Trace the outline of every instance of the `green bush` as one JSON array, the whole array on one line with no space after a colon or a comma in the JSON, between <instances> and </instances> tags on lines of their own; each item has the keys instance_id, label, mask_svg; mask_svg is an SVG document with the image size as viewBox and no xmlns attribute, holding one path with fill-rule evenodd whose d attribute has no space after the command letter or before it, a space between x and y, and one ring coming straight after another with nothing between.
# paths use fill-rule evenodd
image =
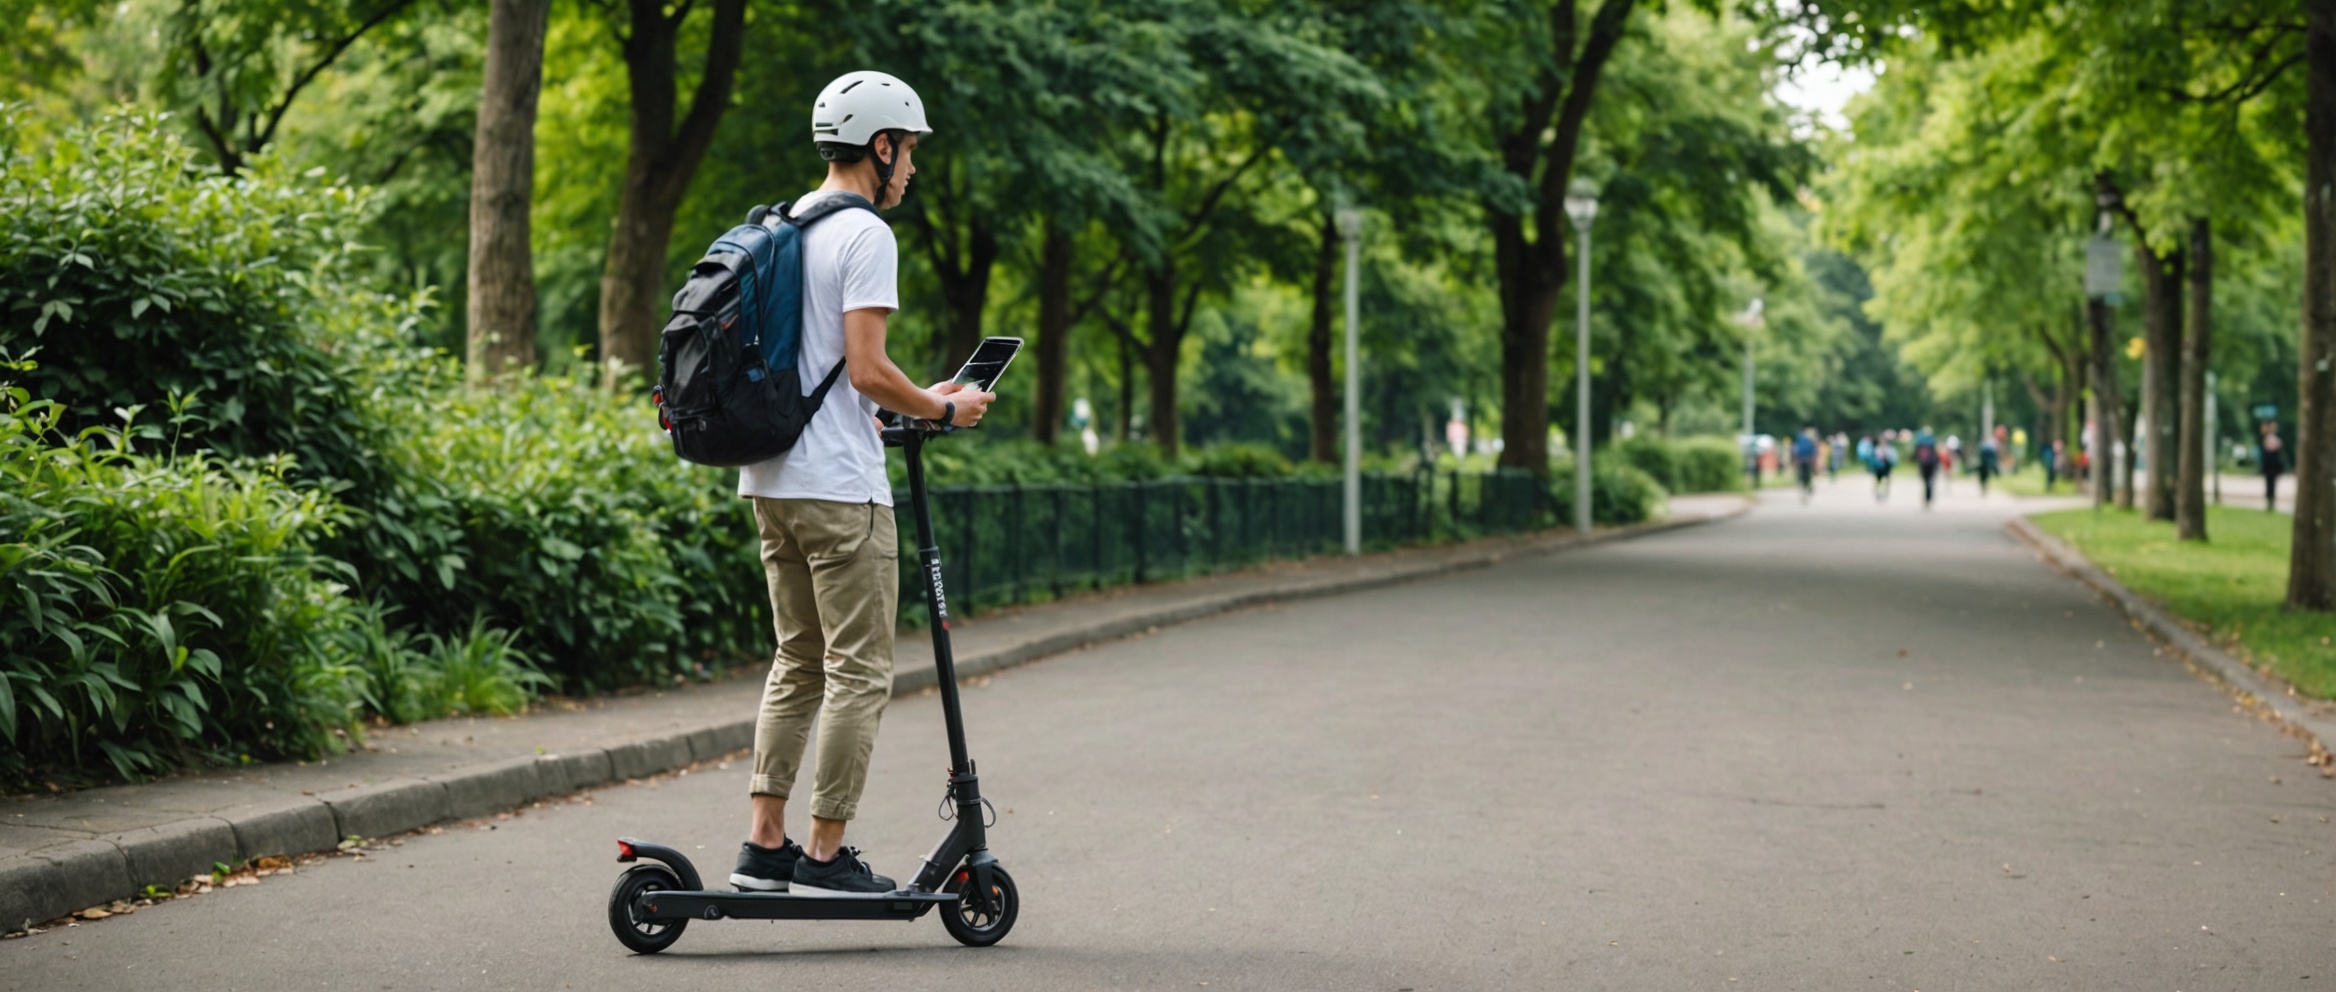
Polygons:
<instances>
[{"instance_id":1,"label":"green bush","mask_svg":"<svg viewBox=\"0 0 2336 992\"><path fill-rule=\"evenodd\" d=\"M699 660L765 655L770 627L750 503L735 496L735 471L692 467L677 461L645 401L612 397L582 378L538 377L495 389L466 387L453 360L433 357L408 368L409 381L377 400L380 415L405 425L382 446L386 480L380 492L351 491L349 498L369 514L348 557L359 564L365 589L399 606L402 620L446 637L463 630L477 617L516 634L515 648L541 662L566 691L596 691L668 677Z\"/></svg>"},{"instance_id":2,"label":"green bush","mask_svg":"<svg viewBox=\"0 0 2336 992\"><path fill-rule=\"evenodd\" d=\"M350 239L365 215L363 199L351 190L284 175L265 157L241 180L219 177L160 115L114 115L65 131L44 148L22 131L15 113L0 113L0 347L22 358L38 352L41 366L20 379L31 395L60 403L65 433L116 423L112 411L142 405L157 409L172 395L196 398L200 415L183 423L185 445L233 455L297 454L303 472L345 476L362 468L368 432L351 395L348 361L319 334L315 315L330 308L334 278L353 250Z\"/></svg>"},{"instance_id":3,"label":"green bush","mask_svg":"<svg viewBox=\"0 0 2336 992\"><path fill-rule=\"evenodd\" d=\"M1267 445L1250 443L1228 443L1195 450L1186 460L1189 473L1200 476L1234 478L1276 478L1290 476L1294 470L1289 460L1277 450Z\"/></svg>"},{"instance_id":4,"label":"green bush","mask_svg":"<svg viewBox=\"0 0 2336 992\"><path fill-rule=\"evenodd\" d=\"M1691 493L1737 491L1745 488L1742 455L1731 441L1723 438L1666 439L1644 436L1616 442L1609 450L1631 465L1643 471L1673 493Z\"/></svg>"},{"instance_id":5,"label":"green bush","mask_svg":"<svg viewBox=\"0 0 2336 992\"><path fill-rule=\"evenodd\" d=\"M73 437L54 433L65 410L10 386L0 392L0 589L0 694L0 785L17 787L35 772L82 780L154 773L196 754L218 760L307 756L338 748L355 729L367 649L381 642L378 618L345 595L347 568L316 553L315 544L347 520L328 495L288 484L289 460L225 461L203 453L164 458L138 453L139 432L92 427Z\"/></svg>"},{"instance_id":6,"label":"green bush","mask_svg":"<svg viewBox=\"0 0 2336 992\"><path fill-rule=\"evenodd\" d=\"M1613 526L1632 524L1657 518L1667 511L1668 492L1652 475L1631 464L1624 464L1612 459L1597 459L1592 462L1591 495L1592 520L1595 524ZM1575 500L1573 465L1570 459L1553 460L1549 482L1553 519L1559 527L1569 524L1573 519Z\"/></svg>"},{"instance_id":7,"label":"green bush","mask_svg":"<svg viewBox=\"0 0 2336 992\"><path fill-rule=\"evenodd\" d=\"M377 628L388 643L371 657L366 673L368 701L379 714L400 723L457 715L506 715L516 713L551 682L515 644L516 636L488 626L483 616L475 619L466 634L450 638L428 633L417 640L406 632Z\"/></svg>"}]
</instances>

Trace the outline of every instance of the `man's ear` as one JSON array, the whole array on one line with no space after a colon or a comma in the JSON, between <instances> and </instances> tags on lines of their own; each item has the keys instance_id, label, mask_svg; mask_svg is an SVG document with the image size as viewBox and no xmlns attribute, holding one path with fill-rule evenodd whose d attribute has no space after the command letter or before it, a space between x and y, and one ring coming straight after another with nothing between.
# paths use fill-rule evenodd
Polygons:
<instances>
[{"instance_id":1,"label":"man's ear","mask_svg":"<svg viewBox=\"0 0 2336 992\"><path fill-rule=\"evenodd\" d=\"M876 156L881 161L888 165L896 164L897 154L897 145L889 132L878 132L872 139L870 148L872 156ZM878 148L875 141L880 141L884 142L884 147Z\"/></svg>"}]
</instances>

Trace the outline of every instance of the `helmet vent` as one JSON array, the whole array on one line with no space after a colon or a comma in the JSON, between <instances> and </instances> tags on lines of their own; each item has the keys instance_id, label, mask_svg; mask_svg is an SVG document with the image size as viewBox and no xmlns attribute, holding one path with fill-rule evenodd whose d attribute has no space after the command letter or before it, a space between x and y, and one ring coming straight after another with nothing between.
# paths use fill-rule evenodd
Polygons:
<instances>
[{"instance_id":1,"label":"helmet vent","mask_svg":"<svg viewBox=\"0 0 2336 992\"><path fill-rule=\"evenodd\" d=\"M848 94L853 89L867 80L856 80L845 86L838 94Z\"/></svg>"}]
</instances>

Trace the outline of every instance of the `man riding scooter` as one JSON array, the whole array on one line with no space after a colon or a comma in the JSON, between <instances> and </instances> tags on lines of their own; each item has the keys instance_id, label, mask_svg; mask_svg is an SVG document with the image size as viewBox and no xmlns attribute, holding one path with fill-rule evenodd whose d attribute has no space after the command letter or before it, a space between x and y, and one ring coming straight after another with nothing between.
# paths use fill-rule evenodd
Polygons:
<instances>
[{"instance_id":1,"label":"man riding scooter","mask_svg":"<svg viewBox=\"0 0 2336 992\"><path fill-rule=\"evenodd\" d=\"M729 881L741 890L841 897L881 896L898 888L892 879L874 873L843 840L863 790L882 713L891 694L898 587L897 534L883 446L874 417L880 408L946 426L971 427L981 420L994 394L949 382L921 389L886 354L887 318L898 309L896 241L876 211L846 209L803 232L802 368L825 369L842 360L848 372L790 450L740 470L739 495L753 500L778 645L756 727L750 832ZM832 197L858 196L879 211L898 206L915 171L913 153L928 128L920 97L904 82L884 73L860 70L835 79L820 93L813 112L813 138L829 168L822 186L794 202L797 212ZM786 813L815 716L818 736L807 832L800 845L786 833Z\"/></svg>"}]
</instances>

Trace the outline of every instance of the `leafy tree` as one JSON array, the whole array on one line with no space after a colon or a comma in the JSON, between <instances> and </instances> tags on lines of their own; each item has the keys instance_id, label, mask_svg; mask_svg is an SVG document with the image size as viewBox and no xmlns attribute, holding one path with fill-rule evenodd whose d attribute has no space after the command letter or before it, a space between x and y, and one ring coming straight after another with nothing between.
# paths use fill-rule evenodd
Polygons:
<instances>
[{"instance_id":1,"label":"leafy tree","mask_svg":"<svg viewBox=\"0 0 2336 992\"><path fill-rule=\"evenodd\" d=\"M1479 63L1492 130L1484 135L1500 174L1487 188L1483 210L1493 238L1502 309L1502 464L1547 472L1550 324L1568 275L1566 252L1569 233L1557 208L1571 182L1600 79L1622 41L1636 0L1602 0L1586 16L1577 0L1543 3L1520 0L1489 9L1482 16L1506 22L1516 28L1521 46Z\"/></svg>"},{"instance_id":2,"label":"leafy tree","mask_svg":"<svg viewBox=\"0 0 2336 992\"><path fill-rule=\"evenodd\" d=\"M2296 450L2297 496L2288 606L2316 610L2336 610L2336 364L2322 359L2336 353L2336 0L2205 0L2185 3L2165 0L2107 5L2045 2L1918 4L1910 0L1815 0L1789 5L1779 0L1761 0L1777 18L1796 22L1809 32L1813 50L1832 56L1867 57L1897 43L1907 26L1924 28L1949 44L1988 44L2029 31L2050 31L2065 42L2108 40L2107 44L2087 44L2080 56L2106 55L2097 69L2177 102L2232 106L2267 96L2290 127L2302 127L2305 252L2299 371L2300 419ZM2180 311L2165 292L2155 308L2161 323ZM2196 225L2172 227L2171 243ZM2184 532L2203 534L2202 523Z\"/></svg>"},{"instance_id":3,"label":"leafy tree","mask_svg":"<svg viewBox=\"0 0 2336 992\"><path fill-rule=\"evenodd\" d=\"M234 175L276 138L279 128L299 97L366 35L407 12L416 0L181 0L167 22L168 51L163 72L164 91L173 102L191 109L191 117L223 174Z\"/></svg>"},{"instance_id":4,"label":"leafy tree","mask_svg":"<svg viewBox=\"0 0 2336 992\"><path fill-rule=\"evenodd\" d=\"M686 0L670 5L663 0L625 0L622 27L611 23L625 61L630 107L630 135L625 170L600 285L599 332L600 354L612 386L624 371L648 368L655 358L660 312L667 300L667 256L677 211L728 107L746 33L746 0L715 0L704 28L704 54L695 89L686 107L678 104L682 73L679 44L695 2Z\"/></svg>"},{"instance_id":5,"label":"leafy tree","mask_svg":"<svg viewBox=\"0 0 2336 992\"><path fill-rule=\"evenodd\" d=\"M1153 228L1123 242L1122 255L1137 274L1145 330L1138 336L1131 321L1112 320L1113 328L1145 367L1149 389L1146 430L1164 453L1174 454L1179 444L1178 371L1184 359L1184 340L1203 292L1225 292L1244 266L1245 246L1270 233L1258 223L1256 191L1288 163L1277 151L1282 144L1323 147L1360 138L1357 122L1384 91L1354 59L1272 19L1241 16L1232 6L1165 4L1184 52L1207 85L1186 93L1182 105L1159 104L1117 145L1121 168L1131 175L1151 214L1163 219Z\"/></svg>"},{"instance_id":6,"label":"leafy tree","mask_svg":"<svg viewBox=\"0 0 2336 992\"><path fill-rule=\"evenodd\" d=\"M1807 277L1796 267L1796 248L1806 237L1772 205L1789 200L1812 161L1806 146L1790 134L1783 113L1766 98L1774 65L1749 24L1683 10L1639 17L1631 26L1621 52L1606 72L1602 95L1592 110L1580 168L1604 174L1593 246L1593 305L1591 436L1597 444L1612 436L1615 419L1643 392L1667 409L1689 395L1723 390L1731 396L1745 329L1734 317L1755 295L1769 300L1769 318L1756 346L1776 350L1762 386L1806 392L1825 377L1814 372L1842 328L1818 320L1807 307L1779 305L1807 298ZM1574 363L1562 347L1557 367L1571 373ZM1575 378L1569 375L1560 394L1573 394Z\"/></svg>"}]
</instances>

